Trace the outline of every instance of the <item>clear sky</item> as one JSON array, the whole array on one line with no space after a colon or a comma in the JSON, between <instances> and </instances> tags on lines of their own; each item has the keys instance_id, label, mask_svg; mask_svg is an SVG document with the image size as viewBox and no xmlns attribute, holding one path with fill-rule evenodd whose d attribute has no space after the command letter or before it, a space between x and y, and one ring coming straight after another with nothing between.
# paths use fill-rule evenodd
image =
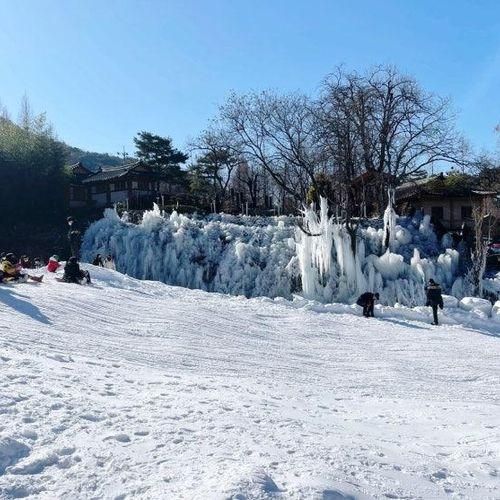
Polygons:
<instances>
[{"instance_id":1,"label":"clear sky","mask_svg":"<svg viewBox=\"0 0 500 500\"><path fill-rule=\"evenodd\" d=\"M204 128L231 90L242 92L269 88L314 93L323 77L343 62L347 68L360 70L381 63L395 64L402 70L415 76L426 89L452 98L459 115L459 127L476 147L493 149L496 143L494 128L500 121L500 0L244 0L0 0L0 100L15 118L23 93L27 94L35 111L46 111L60 138L73 145L93 151L115 153L125 147L132 154L132 138L140 129L171 136L176 146L181 148Z\"/></svg>"}]
</instances>

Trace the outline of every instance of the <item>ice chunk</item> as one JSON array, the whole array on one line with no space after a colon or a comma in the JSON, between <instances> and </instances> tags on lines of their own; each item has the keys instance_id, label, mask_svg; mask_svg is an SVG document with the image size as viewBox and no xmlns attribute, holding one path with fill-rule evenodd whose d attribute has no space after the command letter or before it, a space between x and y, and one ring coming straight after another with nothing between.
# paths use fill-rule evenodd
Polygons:
<instances>
[{"instance_id":1,"label":"ice chunk","mask_svg":"<svg viewBox=\"0 0 500 500\"><path fill-rule=\"evenodd\" d=\"M480 298L474 297L465 297L459 301L459 307L466 311L472 312L481 316L490 317L492 310L492 304L488 300Z\"/></svg>"}]
</instances>

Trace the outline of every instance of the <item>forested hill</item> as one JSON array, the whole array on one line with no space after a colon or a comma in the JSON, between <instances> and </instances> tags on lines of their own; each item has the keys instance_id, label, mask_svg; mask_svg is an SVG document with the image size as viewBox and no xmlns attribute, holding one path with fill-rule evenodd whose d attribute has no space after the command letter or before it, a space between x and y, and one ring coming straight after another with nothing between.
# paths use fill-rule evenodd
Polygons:
<instances>
[{"instance_id":1,"label":"forested hill","mask_svg":"<svg viewBox=\"0 0 500 500\"><path fill-rule=\"evenodd\" d=\"M109 167L123 165L123 159L117 156L110 155L106 153L100 153L85 151L81 149L62 143L65 152L66 162L69 166L78 162L82 162L87 169L94 171L96 171L103 167Z\"/></svg>"}]
</instances>

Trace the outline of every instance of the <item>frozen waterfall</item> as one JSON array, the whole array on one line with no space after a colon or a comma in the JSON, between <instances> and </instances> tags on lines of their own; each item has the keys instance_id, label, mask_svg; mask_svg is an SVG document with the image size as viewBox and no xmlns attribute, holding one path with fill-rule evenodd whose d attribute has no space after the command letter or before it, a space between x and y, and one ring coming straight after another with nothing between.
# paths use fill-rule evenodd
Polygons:
<instances>
[{"instance_id":1,"label":"frozen waterfall","mask_svg":"<svg viewBox=\"0 0 500 500\"><path fill-rule=\"evenodd\" d=\"M222 215L214 215L203 218L190 217L175 213L164 215L157 206L145 212L140 224L129 223L126 213L120 218L115 210L108 209L102 219L92 224L85 234L82 249L83 260L91 261L97 253L114 255L118 271L143 279L159 280L169 284L250 297L261 296L291 298L294 293L301 293L304 297L325 302L351 302L363 291L378 291L384 304L422 305L425 301L424 284L431 276L442 284L444 290L460 295L459 254L455 249L442 247L451 238L444 238L441 244L433 231L429 216L397 217L391 202L382 220L361 221L355 232L349 233L344 224L329 216L327 201L322 199L317 213L313 206L304 209L300 223L294 217L275 217L265 218ZM356 242L351 241L351 234L355 234Z\"/></svg>"}]
</instances>

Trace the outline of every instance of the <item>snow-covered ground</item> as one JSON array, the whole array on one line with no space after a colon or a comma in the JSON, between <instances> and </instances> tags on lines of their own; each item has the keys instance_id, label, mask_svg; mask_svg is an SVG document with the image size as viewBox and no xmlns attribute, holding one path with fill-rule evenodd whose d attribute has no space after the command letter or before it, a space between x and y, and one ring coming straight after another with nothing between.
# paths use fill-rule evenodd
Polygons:
<instances>
[{"instance_id":1,"label":"snow-covered ground","mask_svg":"<svg viewBox=\"0 0 500 500\"><path fill-rule=\"evenodd\" d=\"M500 371L500 323L475 317L473 326L460 326L451 314L440 328L429 326L427 312L387 308L377 310L380 319L365 319L351 306L324 305L308 301L227 296L132 279L114 272L89 266L95 282L93 286L62 284L47 275L43 284L0 285L0 498L98 498L199 499L316 498L320 499L415 498L447 498L500 499L500 424L499 393Z\"/></svg>"}]
</instances>

